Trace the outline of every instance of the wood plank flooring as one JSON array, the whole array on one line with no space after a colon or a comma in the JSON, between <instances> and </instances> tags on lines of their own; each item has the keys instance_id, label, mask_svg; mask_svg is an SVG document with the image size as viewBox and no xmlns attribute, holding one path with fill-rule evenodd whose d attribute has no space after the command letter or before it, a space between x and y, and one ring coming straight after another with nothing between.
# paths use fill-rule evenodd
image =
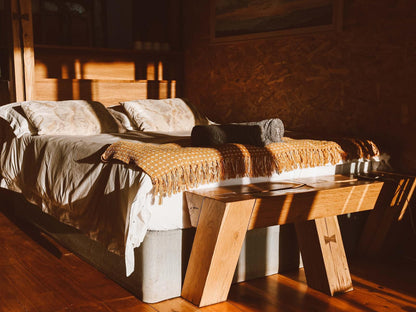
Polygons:
<instances>
[{"instance_id":1,"label":"wood plank flooring","mask_svg":"<svg viewBox=\"0 0 416 312\"><path fill-rule=\"evenodd\" d=\"M0 312L37 311L41 312L74 311L121 311L125 312L136 311L184 312L193 311L226 312L251 311L393 311L416 312L416 259L395 259L379 261L351 261L351 271L355 290L335 297L330 297L307 287L303 270L283 275L276 275L233 285L227 302L198 309L181 297L154 304L145 304L73 254L62 247L28 223L15 217L0 202Z\"/></svg>"}]
</instances>

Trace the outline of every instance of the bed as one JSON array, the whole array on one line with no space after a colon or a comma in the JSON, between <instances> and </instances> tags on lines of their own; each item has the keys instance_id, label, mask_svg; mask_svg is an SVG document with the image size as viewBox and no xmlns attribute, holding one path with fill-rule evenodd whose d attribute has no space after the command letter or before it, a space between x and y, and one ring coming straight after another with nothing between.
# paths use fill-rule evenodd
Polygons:
<instances>
[{"instance_id":1,"label":"bed","mask_svg":"<svg viewBox=\"0 0 416 312\"><path fill-rule=\"evenodd\" d=\"M155 192L155 183L151 176L131 162L125 163L116 159L110 159L104 162L101 158L108 148L119 141L164 146L169 143L179 147L188 147L190 143L190 132L195 124L209 124L208 120L182 99L161 100L137 100L124 102L107 108L98 102L84 101L32 101L10 104L0 107L1 154L0 165L2 196L19 214L28 218L62 244L105 273L145 302L155 302L179 296L193 239L194 229L183 191L188 188L183 187L170 192ZM295 167L263 176L229 176L225 178L192 184L192 189L271 181L289 182L295 178L337 174L355 174L368 172L380 165L379 153L376 146L369 140L352 141L344 139L338 142L331 142L339 147L342 154L348 147L352 150L345 155L319 163L302 159ZM235 282L256 278L299 267L301 261L293 228L289 225L256 229L248 232L234 277ZM345 216L341 224L347 233L345 237L346 250L353 248L365 215ZM297 133L285 132L294 140L304 136Z\"/></svg>"}]
</instances>

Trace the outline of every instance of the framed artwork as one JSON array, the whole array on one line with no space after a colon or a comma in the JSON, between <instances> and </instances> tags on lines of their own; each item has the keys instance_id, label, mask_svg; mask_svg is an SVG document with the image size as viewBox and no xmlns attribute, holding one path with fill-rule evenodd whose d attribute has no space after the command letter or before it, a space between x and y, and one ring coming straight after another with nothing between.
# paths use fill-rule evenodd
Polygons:
<instances>
[{"instance_id":1,"label":"framed artwork","mask_svg":"<svg viewBox=\"0 0 416 312\"><path fill-rule=\"evenodd\" d=\"M211 38L212 42L226 42L287 35L300 34L310 32L338 30L342 28L343 0L211 0Z\"/></svg>"}]
</instances>

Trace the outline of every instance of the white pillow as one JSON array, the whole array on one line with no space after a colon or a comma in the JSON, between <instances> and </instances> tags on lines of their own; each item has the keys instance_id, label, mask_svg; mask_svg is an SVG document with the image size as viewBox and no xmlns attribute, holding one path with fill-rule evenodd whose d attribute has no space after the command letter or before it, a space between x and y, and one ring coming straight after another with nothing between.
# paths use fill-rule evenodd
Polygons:
<instances>
[{"instance_id":1,"label":"white pillow","mask_svg":"<svg viewBox=\"0 0 416 312\"><path fill-rule=\"evenodd\" d=\"M22 107L28 119L36 127L38 135L92 135L102 133L116 133L125 131L112 115L108 111L105 106L98 102L78 100L69 100L65 101L30 101L22 103Z\"/></svg>"},{"instance_id":2,"label":"white pillow","mask_svg":"<svg viewBox=\"0 0 416 312\"><path fill-rule=\"evenodd\" d=\"M36 134L36 129L29 123L27 118L21 106L21 104L26 102L17 102L8 104L0 106L0 117L7 121L16 137L20 137L25 134Z\"/></svg>"},{"instance_id":3,"label":"white pillow","mask_svg":"<svg viewBox=\"0 0 416 312\"><path fill-rule=\"evenodd\" d=\"M134 130L138 130L135 124L129 117L125 112L123 107L120 105L116 106L107 108L108 110L117 121L127 130L134 131Z\"/></svg>"},{"instance_id":4,"label":"white pillow","mask_svg":"<svg viewBox=\"0 0 416 312\"><path fill-rule=\"evenodd\" d=\"M166 99L157 100L151 99L128 101L120 103L124 108L129 116L135 123L138 129L146 131L190 131L196 123L195 115L191 108L180 98L172 98Z\"/></svg>"}]
</instances>

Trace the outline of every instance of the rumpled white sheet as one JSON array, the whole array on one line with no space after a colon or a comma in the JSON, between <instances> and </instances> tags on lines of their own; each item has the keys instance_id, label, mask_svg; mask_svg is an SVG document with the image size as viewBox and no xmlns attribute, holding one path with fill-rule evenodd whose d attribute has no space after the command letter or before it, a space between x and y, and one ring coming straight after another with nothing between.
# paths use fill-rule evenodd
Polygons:
<instances>
[{"instance_id":1,"label":"rumpled white sheet","mask_svg":"<svg viewBox=\"0 0 416 312\"><path fill-rule=\"evenodd\" d=\"M105 245L108 249L120 254L124 253L127 277L134 271L134 248L139 247L148 230L167 230L191 227L189 213L183 199L183 193L164 198L162 205L152 197L152 184L149 176L140 169L132 165L128 166L117 161L106 163L100 162L100 156L108 145L121 139L131 140L150 143L185 142L189 141L189 133L175 133L163 134L139 132L131 132L126 134L104 134L89 136L38 136L24 135L20 138L8 137L1 140L0 163L1 182L0 186L23 194L27 200L37 205L45 212L65 223L73 226ZM277 181L310 176L334 174L337 167L330 165L320 167L295 170L266 178L253 178L234 179L202 186L200 188L226 185L267 181Z\"/></svg>"},{"instance_id":2,"label":"rumpled white sheet","mask_svg":"<svg viewBox=\"0 0 416 312\"><path fill-rule=\"evenodd\" d=\"M133 249L141 245L150 223L153 230L162 230L190 227L189 218L183 218L182 200L170 201L169 209L163 209L168 214L160 218L152 218L151 207L159 203L153 203L151 192L152 186L150 178L140 169L132 165L128 166L117 161L106 163L101 162L100 157L108 145L121 139L157 143L189 141L189 133L178 133L167 135L138 132L125 134L104 134L89 136L38 136L24 135L19 138L11 137L1 138L0 163L1 187L23 194L26 199L40 207L45 212L89 235L93 239L102 243L111 251L125 255L128 276L134 269L134 260Z\"/></svg>"}]
</instances>

